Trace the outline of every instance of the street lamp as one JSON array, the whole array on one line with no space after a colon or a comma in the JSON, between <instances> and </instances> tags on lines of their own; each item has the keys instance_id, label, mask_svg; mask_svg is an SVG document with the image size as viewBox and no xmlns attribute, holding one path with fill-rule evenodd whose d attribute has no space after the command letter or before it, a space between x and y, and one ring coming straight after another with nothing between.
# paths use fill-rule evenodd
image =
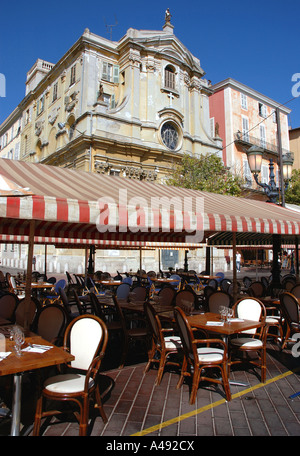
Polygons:
<instances>
[{"instance_id":1,"label":"street lamp","mask_svg":"<svg viewBox=\"0 0 300 456\"><path fill-rule=\"evenodd\" d=\"M269 159L269 183L262 183L258 181L258 176L261 171L262 160L263 156L263 149L257 146L253 146L248 149L247 153L249 166L252 173L257 184L258 185L263 188L269 199L268 202L277 203L278 198L279 196L279 192L276 186L273 159Z\"/></svg>"},{"instance_id":2,"label":"street lamp","mask_svg":"<svg viewBox=\"0 0 300 456\"><path fill-rule=\"evenodd\" d=\"M285 182L286 186L287 189L288 185L288 184L291 178L292 173L292 169L294 160L293 155L291 152L287 152L282 158L282 165L283 178Z\"/></svg>"}]
</instances>

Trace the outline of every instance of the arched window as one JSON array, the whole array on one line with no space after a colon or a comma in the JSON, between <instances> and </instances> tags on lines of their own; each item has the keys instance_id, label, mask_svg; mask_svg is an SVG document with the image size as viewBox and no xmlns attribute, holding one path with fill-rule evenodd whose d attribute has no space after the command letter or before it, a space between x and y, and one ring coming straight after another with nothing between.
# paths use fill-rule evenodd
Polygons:
<instances>
[{"instance_id":1,"label":"arched window","mask_svg":"<svg viewBox=\"0 0 300 456\"><path fill-rule=\"evenodd\" d=\"M165 69L164 85L165 87L170 89L175 90L175 69L170 65L168 65Z\"/></svg>"},{"instance_id":2,"label":"arched window","mask_svg":"<svg viewBox=\"0 0 300 456\"><path fill-rule=\"evenodd\" d=\"M179 135L178 130L175 125L171 122L167 122L162 125L161 132L161 137L164 144L167 148L171 150L175 150L178 146L179 142Z\"/></svg>"}]
</instances>

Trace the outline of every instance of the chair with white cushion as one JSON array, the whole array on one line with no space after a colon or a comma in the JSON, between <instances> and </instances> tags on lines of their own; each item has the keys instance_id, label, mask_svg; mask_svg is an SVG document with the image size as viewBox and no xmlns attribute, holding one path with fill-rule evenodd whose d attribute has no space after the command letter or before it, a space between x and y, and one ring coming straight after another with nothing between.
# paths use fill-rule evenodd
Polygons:
<instances>
[{"instance_id":1,"label":"chair with white cushion","mask_svg":"<svg viewBox=\"0 0 300 456\"><path fill-rule=\"evenodd\" d=\"M174 328L162 328L162 326L158 315L155 311L153 307L149 302L144 302L144 309L152 335L151 347L148 353L148 362L145 369L147 373L152 363L158 364L158 372L155 384L160 385L166 365L169 364L179 367L179 363L170 360L170 356L178 354L178 350L182 349L181 340L179 336L174 335Z\"/></svg>"},{"instance_id":2,"label":"chair with white cushion","mask_svg":"<svg viewBox=\"0 0 300 456\"><path fill-rule=\"evenodd\" d=\"M108 422L103 407L99 387L99 372L102 360L105 354L108 337L108 333L105 323L96 316L87 314L78 317L71 321L65 332L63 348L69 351L75 358L69 365L69 371L65 374L61 374L48 378L44 383L43 388L37 402L33 435L38 436L40 431L41 419L44 417L56 415L63 412L57 410L48 410L48 407L43 408L44 400L59 401L68 401L76 404L76 409L74 413L79 422L79 436L87 435L89 412L89 401L94 398L94 407L98 409L104 422Z\"/></svg>"},{"instance_id":3,"label":"chair with white cushion","mask_svg":"<svg viewBox=\"0 0 300 456\"><path fill-rule=\"evenodd\" d=\"M229 348L229 367L237 363L242 363L246 361L252 365L261 369L261 382L266 382L266 338L267 334L266 319L266 310L264 305L259 299L252 297L247 297L241 299L235 303L233 307L234 311L234 316L238 318L255 321L261 324L259 327L241 332L231 338ZM253 356L253 354L258 355L258 358Z\"/></svg>"},{"instance_id":4,"label":"chair with white cushion","mask_svg":"<svg viewBox=\"0 0 300 456\"><path fill-rule=\"evenodd\" d=\"M196 399L197 392L200 381L206 381L223 385L227 401L231 401L231 393L227 373L227 348L225 343L220 339L208 339L205 333L205 338L195 339L193 331L183 310L179 307L175 307L174 312L176 322L182 342L184 354L184 359L182 365L181 376L177 385L177 389L181 387L186 376L192 377L192 388L190 398L190 404L194 404ZM221 374L221 379L207 375L210 369L218 369Z\"/></svg>"}]
</instances>

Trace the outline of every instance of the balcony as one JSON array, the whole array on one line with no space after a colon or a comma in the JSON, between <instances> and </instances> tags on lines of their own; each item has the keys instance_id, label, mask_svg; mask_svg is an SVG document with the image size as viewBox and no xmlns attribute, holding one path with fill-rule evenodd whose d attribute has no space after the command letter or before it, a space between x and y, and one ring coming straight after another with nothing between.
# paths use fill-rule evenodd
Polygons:
<instances>
[{"instance_id":1,"label":"balcony","mask_svg":"<svg viewBox=\"0 0 300 456\"><path fill-rule=\"evenodd\" d=\"M234 134L234 139L235 143L245 147L247 149L252 146L255 145L261 147L264 151L265 153L274 156L270 158L277 159L279 156L279 149L277 145L267 142L259 138L257 138L246 133L243 134L243 133L239 131ZM283 155L290 154L292 153L287 149L282 149L282 153Z\"/></svg>"}]
</instances>

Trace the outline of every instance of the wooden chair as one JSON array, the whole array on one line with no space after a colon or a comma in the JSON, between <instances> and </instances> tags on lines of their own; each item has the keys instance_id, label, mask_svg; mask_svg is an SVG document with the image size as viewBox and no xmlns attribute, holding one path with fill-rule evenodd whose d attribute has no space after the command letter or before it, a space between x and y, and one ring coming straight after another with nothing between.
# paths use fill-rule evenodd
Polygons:
<instances>
[{"instance_id":1,"label":"wooden chair","mask_svg":"<svg viewBox=\"0 0 300 456\"><path fill-rule=\"evenodd\" d=\"M294 295L296 298L300 299L300 284L296 284L290 291L290 293Z\"/></svg>"},{"instance_id":2,"label":"wooden chair","mask_svg":"<svg viewBox=\"0 0 300 456\"><path fill-rule=\"evenodd\" d=\"M83 436L87 435L89 412L89 403L92 398L96 407L99 411L104 422L108 422L102 405L102 401L99 389L99 370L106 351L108 337L107 330L105 323L96 316L86 314L78 317L71 322L68 326L65 333L63 347L66 350L70 351L75 358L69 365L70 372L65 374L61 374L48 378L44 383L43 388L37 401L33 434L35 436L39 435L41 422L41 418L59 414L59 410L49 410L43 407L44 400L59 401L75 403L80 412L76 411L74 413L79 422L79 435Z\"/></svg>"},{"instance_id":3,"label":"wooden chair","mask_svg":"<svg viewBox=\"0 0 300 456\"><path fill-rule=\"evenodd\" d=\"M179 367L179 363L168 359L173 355L178 354L178 350L182 349L181 340L179 336L174 335L174 328L162 328L161 322L158 315L155 311L153 307L149 302L144 302L144 309L152 335L151 347L148 353L148 361L144 372L148 372L152 364L154 363L158 364L158 372L155 384L160 385L166 365L169 364Z\"/></svg>"},{"instance_id":4,"label":"wooden chair","mask_svg":"<svg viewBox=\"0 0 300 456\"><path fill-rule=\"evenodd\" d=\"M220 306L230 307L232 303L232 298L230 294L226 292L222 291L216 291L209 296L208 301L208 308L209 312L218 313L220 313Z\"/></svg>"},{"instance_id":5,"label":"wooden chair","mask_svg":"<svg viewBox=\"0 0 300 456\"><path fill-rule=\"evenodd\" d=\"M16 324L22 326L24 328L26 315L25 316L26 308L26 302L25 298L24 298L19 301L15 310L14 320ZM28 322L29 326L31 326L39 309L41 308L41 305L37 298L31 297L30 300L29 305Z\"/></svg>"},{"instance_id":6,"label":"wooden chair","mask_svg":"<svg viewBox=\"0 0 300 456\"><path fill-rule=\"evenodd\" d=\"M6 293L0 296L0 324L10 324L14 322L15 318L15 314L16 308L19 303L19 301L17 297L14 293L6 292Z\"/></svg>"},{"instance_id":7,"label":"wooden chair","mask_svg":"<svg viewBox=\"0 0 300 456\"><path fill-rule=\"evenodd\" d=\"M181 290L176 293L174 300L174 305L179 307L183 309L185 313L189 314L196 308L198 303L198 299L196 294L190 290Z\"/></svg>"},{"instance_id":8,"label":"wooden chair","mask_svg":"<svg viewBox=\"0 0 300 456\"><path fill-rule=\"evenodd\" d=\"M168 285L168 286L163 287L158 293L159 301L162 305L170 306L173 302L174 298L176 294L176 290L172 287Z\"/></svg>"},{"instance_id":9,"label":"wooden chair","mask_svg":"<svg viewBox=\"0 0 300 456\"><path fill-rule=\"evenodd\" d=\"M265 294L265 288L262 282L258 281L254 281L256 282L252 282L247 291L247 293L251 296L259 299L259 298L264 296Z\"/></svg>"},{"instance_id":10,"label":"wooden chair","mask_svg":"<svg viewBox=\"0 0 300 456\"><path fill-rule=\"evenodd\" d=\"M64 332L67 324L68 318L66 313L63 307L59 304L49 304L39 309L34 320L32 327L32 331L36 333L46 340L50 342L55 345L61 345Z\"/></svg>"},{"instance_id":11,"label":"wooden chair","mask_svg":"<svg viewBox=\"0 0 300 456\"><path fill-rule=\"evenodd\" d=\"M281 310L286 326L286 332L282 344L281 348L283 349L287 347L288 342L293 334L300 332L300 319L299 302L297 298L293 294L288 292L285 292L280 295Z\"/></svg>"},{"instance_id":12,"label":"wooden chair","mask_svg":"<svg viewBox=\"0 0 300 456\"><path fill-rule=\"evenodd\" d=\"M246 319L262 323L262 325L259 329L254 328L238 334L230 339L229 346L229 368L235 364L244 362L246 357L246 361L252 365L261 368L261 381L264 383L266 379L266 336L267 334L265 322L266 318L266 309L262 302L258 299L253 297L248 297L246 298L242 298L233 305L234 312L234 316L239 318ZM258 354L258 359L247 356L254 353ZM242 358L235 358L236 355L242 355Z\"/></svg>"},{"instance_id":13,"label":"wooden chair","mask_svg":"<svg viewBox=\"0 0 300 456\"><path fill-rule=\"evenodd\" d=\"M119 303L117 297L113 296L114 305L118 318L121 323L122 328L123 344L123 348L121 356L121 360L119 368L123 368L125 364L127 358L129 346L133 343L131 342L140 341L148 348L149 332L148 326L145 324L146 322L144 318L139 319L136 315L127 322L124 314ZM142 324L134 325L132 324L133 321L137 322Z\"/></svg>"},{"instance_id":14,"label":"wooden chair","mask_svg":"<svg viewBox=\"0 0 300 456\"><path fill-rule=\"evenodd\" d=\"M146 287L142 286L137 286L133 288L129 295L131 301L144 301L146 300L148 295L148 291Z\"/></svg>"},{"instance_id":15,"label":"wooden chair","mask_svg":"<svg viewBox=\"0 0 300 456\"><path fill-rule=\"evenodd\" d=\"M181 308L175 307L174 313L177 326L181 338L184 354L184 359L182 364L181 375L176 388L181 388L185 377L192 377L192 385L190 397L190 405L195 403L198 388L201 381L206 381L223 385L227 401L231 401L231 395L229 383L227 375L227 348L225 343L220 339L208 339L204 331L205 338L201 339L195 339L194 334L185 314ZM209 369L218 369L221 374L221 379L205 375ZM197 334L200 334L199 329Z\"/></svg>"}]
</instances>

